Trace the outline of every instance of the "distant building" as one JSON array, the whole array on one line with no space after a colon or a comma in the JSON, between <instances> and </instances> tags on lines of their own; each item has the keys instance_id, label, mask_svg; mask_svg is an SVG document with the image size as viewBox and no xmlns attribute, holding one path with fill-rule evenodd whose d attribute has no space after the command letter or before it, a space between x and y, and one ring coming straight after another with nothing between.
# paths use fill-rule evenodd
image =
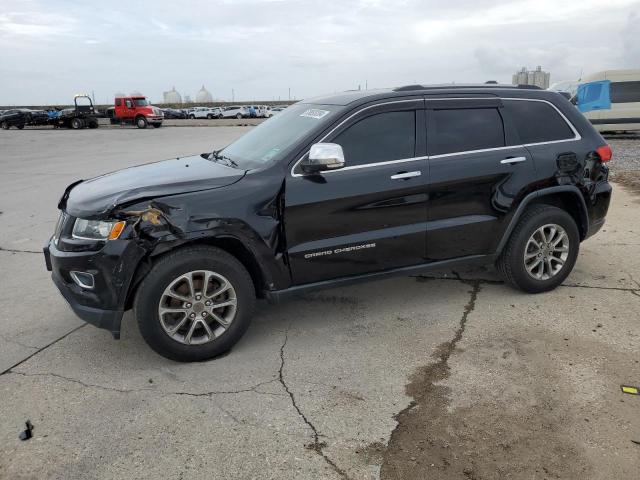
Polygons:
<instances>
[{"instance_id":1,"label":"distant building","mask_svg":"<svg viewBox=\"0 0 640 480\"><path fill-rule=\"evenodd\" d=\"M164 92L163 93L163 99L164 103L171 104L181 104L182 102L182 98L180 94L176 91L175 86L174 87L173 85L172 90Z\"/></svg>"},{"instance_id":2,"label":"distant building","mask_svg":"<svg viewBox=\"0 0 640 480\"><path fill-rule=\"evenodd\" d=\"M213 102L213 98L210 92L205 89L204 84L201 89L197 92L195 99L196 104L197 103L208 103Z\"/></svg>"},{"instance_id":3,"label":"distant building","mask_svg":"<svg viewBox=\"0 0 640 480\"><path fill-rule=\"evenodd\" d=\"M535 85L543 89L549 88L550 72L542 71L541 66L537 66L536 70L529 71L524 67L512 76L512 85Z\"/></svg>"}]
</instances>

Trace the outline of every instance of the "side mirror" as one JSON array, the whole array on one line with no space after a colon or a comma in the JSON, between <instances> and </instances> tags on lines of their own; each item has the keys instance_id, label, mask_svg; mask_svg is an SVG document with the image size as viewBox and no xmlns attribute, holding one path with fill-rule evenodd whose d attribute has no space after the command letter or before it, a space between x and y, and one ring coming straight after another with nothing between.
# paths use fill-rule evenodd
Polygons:
<instances>
[{"instance_id":1,"label":"side mirror","mask_svg":"<svg viewBox=\"0 0 640 480\"><path fill-rule=\"evenodd\" d=\"M311 146L310 152L307 158L301 162L300 166L303 172L307 174L313 174L325 171L339 169L345 167L345 162L343 150L340 145L332 143L318 143Z\"/></svg>"}]
</instances>

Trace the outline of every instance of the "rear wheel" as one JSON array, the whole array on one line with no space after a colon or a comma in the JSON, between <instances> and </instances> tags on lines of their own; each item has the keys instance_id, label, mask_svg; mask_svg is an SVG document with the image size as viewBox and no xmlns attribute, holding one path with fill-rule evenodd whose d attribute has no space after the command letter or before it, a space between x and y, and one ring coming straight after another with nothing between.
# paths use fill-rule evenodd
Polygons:
<instances>
[{"instance_id":1,"label":"rear wheel","mask_svg":"<svg viewBox=\"0 0 640 480\"><path fill-rule=\"evenodd\" d=\"M212 247L188 247L170 254L163 258L153 267L140 286L134 304L134 310L142 336L157 353L168 358L179 361L200 361L209 359L228 351L244 334L250 323L255 305L255 292L252 280L244 266L234 257L222 250Z\"/></svg>"},{"instance_id":2,"label":"rear wheel","mask_svg":"<svg viewBox=\"0 0 640 480\"><path fill-rule=\"evenodd\" d=\"M530 293L537 293L552 290L562 283L570 273L574 266L578 255L580 239L579 232L575 221L567 212L559 208L547 205L538 205L527 210L518 223L496 264L499 271L506 281L517 288Z\"/></svg>"},{"instance_id":3,"label":"rear wheel","mask_svg":"<svg viewBox=\"0 0 640 480\"><path fill-rule=\"evenodd\" d=\"M238 113L236 116L237 119L242 119L242 114Z\"/></svg>"},{"instance_id":4,"label":"rear wheel","mask_svg":"<svg viewBox=\"0 0 640 480\"><path fill-rule=\"evenodd\" d=\"M73 118L71 122L71 127L74 129L80 129L84 127L84 123L82 120L82 119L77 118Z\"/></svg>"},{"instance_id":5,"label":"rear wheel","mask_svg":"<svg viewBox=\"0 0 640 480\"><path fill-rule=\"evenodd\" d=\"M143 116L140 116L136 118L136 124L139 129L143 129L147 128L148 124L148 123L147 119Z\"/></svg>"},{"instance_id":6,"label":"rear wheel","mask_svg":"<svg viewBox=\"0 0 640 480\"><path fill-rule=\"evenodd\" d=\"M10 128L10 126L8 122L7 121L3 121L1 125L2 129L7 130L11 129Z\"/></svg>"},{"instance_id":7,"label":"rear wheel","mask_svg":"<svg viewBox=\"0 0 640 480\"><path fill-rule=\"evenodd\" d=\"M196 118L195 115L191 114L188 118L190 119L194 119Z\"/></svg>"},{"instance_id":8,"label":"rear wheel","mask_svg":"<svg viewBox=\"0 0 640 480\"><path fill-rule=\"evenodd\" d=\"M154 123L152 124L154 128L160 128L162 124L160 123Z\"/></svg>"},{"instance_id":9,"label":"rear wheel","mask_svg":"<svg viewBox=\"0 0 640 480\"><path fill-rule=\"evenodd\" d=\"M93 129L98 128L98 123L97 121L93 121L89 123L89 128Z\"/></svg>"},{"instance_id":10,"label":"rear wheel","mask_svg":"<svg viewBox=\"0 0 640 480\"><path fill-rule=\"evenodd\" d=\"M20 124L16 126L18 127L17 128L20 130L24 129L25 125L24 124Z\"/></svg>"}]
</instances>

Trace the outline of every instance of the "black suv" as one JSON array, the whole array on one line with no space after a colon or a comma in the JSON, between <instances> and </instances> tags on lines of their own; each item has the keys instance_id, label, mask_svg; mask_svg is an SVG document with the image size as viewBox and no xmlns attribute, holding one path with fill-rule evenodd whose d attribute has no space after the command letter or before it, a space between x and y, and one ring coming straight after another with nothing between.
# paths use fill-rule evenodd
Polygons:
<instances>
[{"instance_id":1,"label":"black suv","mask_svg":"<svg viewBox=\"0 0 640 480\"><path fill-rule=\"evenodd\" d=\"M204 360L228 350L247 331L257 296L274 302L293 294L396 275L408 275L467 264L495 264L507 282L529 293L553 290L568 276L576 261L580 242L597 232L604 223L611 196L607 164L612 152L598 132L562 95L537 89L501 86L412 86L389 90L346 93L299 102L219 151L138 166L69 185L60 201L61 214L54 235L43 250L54 281L77 315L119 337L122 313L133 307L143 338L160 354L181 361Z\"/></svg>"}]
</instances>

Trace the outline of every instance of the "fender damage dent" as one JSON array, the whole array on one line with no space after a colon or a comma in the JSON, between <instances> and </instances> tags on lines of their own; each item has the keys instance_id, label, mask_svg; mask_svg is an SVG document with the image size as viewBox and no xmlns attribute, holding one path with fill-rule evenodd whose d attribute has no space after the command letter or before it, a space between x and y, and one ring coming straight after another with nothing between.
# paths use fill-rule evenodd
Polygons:
<instances>
[{"instance_id":1,"label":"fender damage dent","mask_svg":"<svg viewBox=\"0 0 640 480\"><path fill-rule=\"evenodd\" d=\"M260 284L256 285L259 291L283 288L290 283L289 269L286 261L282 219L284 184L281 178L276 182L252 182L251 175L246 175L243 181L216 191L195 192L156 199L152 202L135 204L113 212L114 216L132 221L132 229L139 243L147 252L141 264L142 273L137 273L132 285L133 289L144 276L154 257L186 244L199 242L212 244L231 251L233 255L245 256L241 260L252 274L257 273Z\"/></svg>"}]
</instances>

